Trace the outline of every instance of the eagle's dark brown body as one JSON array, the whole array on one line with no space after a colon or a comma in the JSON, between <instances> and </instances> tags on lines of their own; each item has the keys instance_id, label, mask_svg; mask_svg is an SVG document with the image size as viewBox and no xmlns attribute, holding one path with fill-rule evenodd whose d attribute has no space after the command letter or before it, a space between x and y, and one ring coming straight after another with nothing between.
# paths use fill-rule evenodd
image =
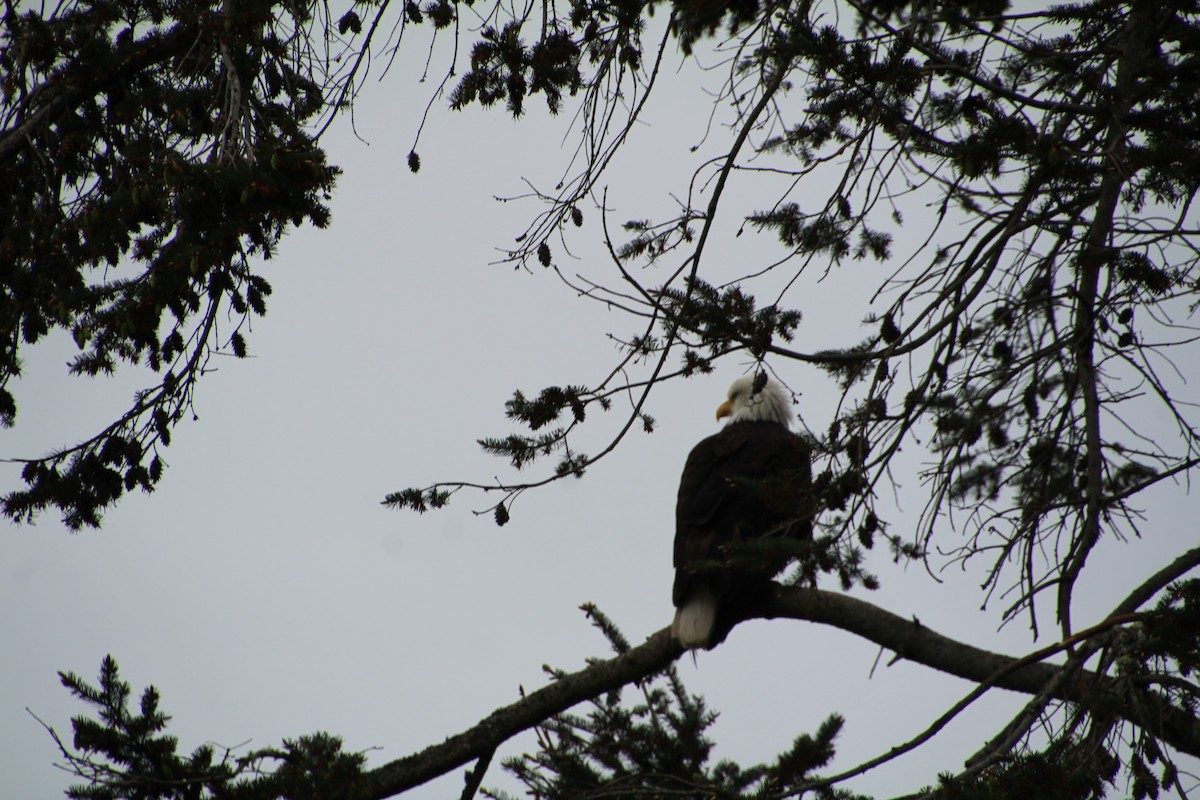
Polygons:
<instances>
[{"instance_id":1,"label":"eagle's dark brown body","mask_svg":"<svg viewBox=\"0 0 1200 800\"><path fill-rule=\"evenodd\" d=\"M790 557L786 547L772 552L771 541L812 537L811 454L805 441L777 421L735 421L698 443L689 454L680 483L676 514L674 605L678 608L674 633L685 647L712 647L724 640L732 627L755 610L771 589L770 579L786 566ZM756 546L738 547L739 543L757 540Z\"/></svg>"}]
</instances>

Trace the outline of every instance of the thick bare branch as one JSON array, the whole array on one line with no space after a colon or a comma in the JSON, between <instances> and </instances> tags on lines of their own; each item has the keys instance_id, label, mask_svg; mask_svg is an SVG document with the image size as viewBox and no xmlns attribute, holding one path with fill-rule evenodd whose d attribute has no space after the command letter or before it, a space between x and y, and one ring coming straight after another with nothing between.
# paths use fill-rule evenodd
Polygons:
<instances>
[{"instance_id":1,"label":"thick bare branch","mask_svg":"<svg viewBox=\"0 0 1200 800\"><path fill-rule=\"evenodd\" d=\"M822 623L853 633L893 651L903 658L964 679L1035 696L1059 677L1060 666L1039 661L1078 641L1078 636L1020 659L975 647L937 633L916 619L908 620L864 601L844 595L817 590L793 590L779 591L762 616L766 618L784 617ZM1122 698L1119 714L1133 724L1149 729L1182 752L1200 757L1200 720L1168 706L1159 695L1145 691L1132 700ZM1086 705L1090 698L1106 694L1106 700L1116 700L1112 679L1090 672L1080 672L1076 679L1064 681L1050 696L1056 699ZM1110 627L1106 620L1093 629Z\"/></svg>"}]
</instances>

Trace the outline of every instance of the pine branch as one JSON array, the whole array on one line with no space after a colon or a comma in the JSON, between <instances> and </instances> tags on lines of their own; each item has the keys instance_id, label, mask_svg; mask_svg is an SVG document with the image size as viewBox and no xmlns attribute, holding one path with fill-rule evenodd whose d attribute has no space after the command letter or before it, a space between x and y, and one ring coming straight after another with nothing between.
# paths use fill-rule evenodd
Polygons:
<instances>
[{"instance_id":1,"label":"pine branch","mask_svg":"<svg viewBox=\"0 0 1200 800\"><path fill-rule=\"evenodd\" d=\"M683 653L677 642L670 640L669 629L664 628L653 635L643 644L616 658L594 663L586 669L565 675L551 684L526 696L517 702L496 710L473 727L423 751L384 765L363 775L366 785L365 797L375 800L394 796L486 755L502 742L581 702L646 678L666 668Z\"/></svg>"},{"instance_id":2,"label":"pine branch","mask_svg":"<svg viewBox=\"0 0 1200 800\"><path fill-rule=\"evenodd\" d=\"M780 587L760 616L764 618L788 618L830 625L890 649L906 659L980 684L1036 696L1051 688L1048 697L1086 706L1090 698L1103 694L1108 702L1116 701L1112 678L1081 670L1072 679L1061 680L1061 666L1040 661L1079 642L1080 638L1143 618L1133 614L1110 618L1064 642L1047 647L1021 658L991 652L939 634L914 619L907 620L875 605L841 594L816 589ZM665 628L622 655L562 676L558 680L510 705L498 709L471 728L422 751L367 772L365 796L377 800L393 796L485 756L504 741L585 700L644 679L666 668L683 653ZM1121 701L1115 712L1127 721L1153 732L1181 752L1200 757L1200 721L1170 706L1161 696L1145 690L1135 698Z\"/></svg>"}]
</instances>

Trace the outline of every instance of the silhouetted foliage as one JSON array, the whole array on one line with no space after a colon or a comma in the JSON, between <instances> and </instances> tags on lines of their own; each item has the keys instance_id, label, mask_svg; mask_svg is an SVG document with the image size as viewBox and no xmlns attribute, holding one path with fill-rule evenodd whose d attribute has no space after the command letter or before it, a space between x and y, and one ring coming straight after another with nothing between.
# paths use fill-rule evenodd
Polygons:
<instances>
[{"instance_id":1,"label":"silhouetted foliage","mask_svg":"<svg viewBox=\"0 0 1200 800\"><path fill-rule=\"evenodd\" d=\"M505 760L503 765L522 783L529 797L557 800L618 797L633 800L677 795L735 800L787 792L815 778L814 772L827 766L834 756L834 741L844 722L836 714L825 721L813 735L801 735L774 763L743 767L727 759L711 763L713 743L705 736L718 714L707 709L702 698L688 693L674 667L647 679L637 687L638 700L630 705L618 690L593 699L586 715L575 712L556 715L537 727L538 752ZM628 644L603 613L590 606L586 609L618 654L628 651ZM814 794L819 798L852 800L856 795L824 788ZM484 793L497 800L514 800L510 794L496 790Z\"/></svg>"},{"instance_id":2,"label":"silhouetted foliage","mask_svg":"<svg viewBox=\"0 0 1200 800\"><path fill-rule=\"evenodd\" d=\"M329 222L328 197L338 170L328 165L311 126L331 100L296 41L313 22L309 3L239 3L236 14L219 3L119 2L64 3L51 14L5 4L0 53L0 182L6 187L0 204L0 420L10 427L18 415L13 383L20 373L20 353L57 329L69 333L79 351L69 369L79 376L106 376L124 365L146 365L156 382L136 395L129 410L93 437L26 463L23 489L7 493L2 509L8 518L27 522L43 509L56 508L70 528L99 525L103 511L130 490L151 491L161 478L173 427L189 414L196 386L214 353L248 354L243 330L251 316L264 314L271 287L255 262L270 258L286 229L308 222L322 228Z\"/></svg>"},{"instance_id":3,"label":"silhouetted foliage","mask_svg":"<svg viewBox=\"0 0 1200 800\"><path fill-rule=\"evenodd\" d=\"M62 684L93 710L94 717L79 715L72 720L74 734L71 747L57 739L69 769L89 782L69 788L67 796L76 800L200 800L210 798L236 800L357 798L364 796L360 781L364 756L342 752L340 739L321 733L284 741L281 747L237 754L205 743L186 756L177 753L178 740L164 733L170 717L159 709L159 693L151 686L143 691L136 710L130 709L131 687L120 679L117 663L110 655L102 662L98 685L92 685L73 673L60 673Z\"/></svg>"}]
</instances>

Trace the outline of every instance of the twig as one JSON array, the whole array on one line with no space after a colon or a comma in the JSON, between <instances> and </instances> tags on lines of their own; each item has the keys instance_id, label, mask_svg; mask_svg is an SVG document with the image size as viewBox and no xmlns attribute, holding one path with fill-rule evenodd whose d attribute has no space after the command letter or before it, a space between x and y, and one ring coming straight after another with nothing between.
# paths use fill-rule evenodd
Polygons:
<instances>
[{"instance_id":1,"label":"twig","mask_svg":"<svg viewBox=\"0 0 1200 800\"><path fill-rule=\"evenodd\" d=\"M472 800L480 786L488 767L495 752L495 746L492 749L484 753L478 760L474 769L468 771L464 776L465 786L460 800Z\"/></svg>"}]
</instances>

